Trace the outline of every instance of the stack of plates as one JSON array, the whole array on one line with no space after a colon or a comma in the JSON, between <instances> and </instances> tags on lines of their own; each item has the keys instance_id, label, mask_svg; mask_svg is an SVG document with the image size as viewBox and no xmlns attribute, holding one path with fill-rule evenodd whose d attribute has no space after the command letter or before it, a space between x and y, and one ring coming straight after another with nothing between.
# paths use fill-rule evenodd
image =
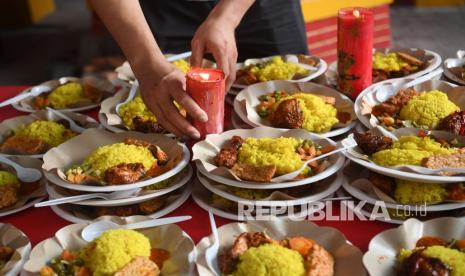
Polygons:
<instances>
[{"instance_id":1,"label":"stack of plates","mask_svg":"<svg viewBox=\"0 0 465 276\"><path fill-rule=\"evenodd\" d=\"M206 139L194 145L193 152L197 167L197 179L193 189L193 197L196 203L205 210L211 210L215 215L235 220L248 220L261 217L269 217L271 213L280 217L305 217L323 208L322 204L311 204L333 195L342 183L342 175L338 173L344 162L344 157L339 154L334 154L327 159L330 164L328 168L322 172L304 179L279 182L272 182L262 183L239 180L219 172L222 168L213 168L212 159L218 151L229 138L235 135L243 137L268 137L275 138L283 136L307 139L334 144L332 140L301 130L293 130L289 131L269 128L257 128L249 130L232 130L220 134L208 135Z\"/></svg>"},{"instance_id":2,"label":"stack of plates","mask_svg":"<svg viewBox=\"0 0 465 276\"><path fill-rule=\"evenodd\" d=\"M145 215L154 218L161 217L174 210L185 202L191 193L187 184L192 177L192 169L189 165L190 154L186 146L163 135L149 134L143 134L134 132L112 133L98 129L91 129L48 152L44 157L44 174L48 181L47 189L50 199L58 199L74 195L86 193L118 193L118 196L109 199L95 198L59 205L52 206L52 210L59 216L69 221L77 223L92 220L102 215L116 215L120 216ZM146 179L129 184L102 186L79 184L73 184L64 179L60 170L68 167L73 164L79 164L81 160L87 156L99 146L119 142L129 137L135 138L155 143L155 144L164 143L163 148L170 157L169 147L177 147L181 156L173 158L177 160L172 169L156 177ZM72 146L86 144L86 148L79 147L79 152ZM142 204L145 208L144 213L140 212ZM157 183L164 188L154 187ZM58 168L56 166L57 162L61 162ZM55 169L52 168L55 163Z\"/></svg>"},{"instance_id":3,"label":"stack of plates","mask_svg":"<svg viewBox=\"0 0 465 276\"><path fill-rule=\"evenodd\" d=\"M353 162L346 162L348 163L343 170L344 174L342 186L344 188L338 191L338 196L344 197L349 196L353 197L355 203L346 207L351 208L359 204L363 207L359 210L352 209L368 219L374 219L396 224L401 224L406 220L410 218L416 218L422 220L426 220L438 217L461 217L465 216L465 201L445 201L428 204L401 204L394 199L383 192L372 183L369 179L369 175L374 173L367 168L359 165ZM397 177L393 177L382 175L381 177L385 179L391 178L394 179L400 179ZM422 181L416 180L411 181L420 182ZM452 185L446 183L443 185ZM419 189L416 193L421 192Z\"/></svg>"}]
</instances>

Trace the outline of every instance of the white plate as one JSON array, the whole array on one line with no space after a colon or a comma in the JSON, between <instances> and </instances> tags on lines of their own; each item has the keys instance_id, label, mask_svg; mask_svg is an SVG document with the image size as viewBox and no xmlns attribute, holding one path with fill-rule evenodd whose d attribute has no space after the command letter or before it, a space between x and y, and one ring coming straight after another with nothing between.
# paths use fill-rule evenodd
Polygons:
<instances>
[{"instance_id":1,"label":"white plate","mask_svg":"<svg viewBox=\"0 0 465 276\"><path fill-rule=\"evenodd\" d=\"M462 78L457 77L455 74L450 71L450 68L457 67L463 67L465 64L465 59L451 58L445 60L443 65L445 78L446 77L450 80L461 85L465 85L465 80Z\"/></svg>"},{"instance_id":2,"label":"white plate","mask_svg":"<svg viewBox=\"0 0 465 276\"><path fill-rule=\"evenodd\" d=\"M192 147L193 153L193 160L195 160L198 169L202 174L215 181L227 185L244 188L262 189L288 188L316 182L323 179L337 172L342 166L344 162L344 158L339 152L328 157L327 161L332 164L322 172L310 177L299 180L293 180L277 183L278 182L263 183L235 180L231 174L230 178L220 174L218 171L223 169L214 165L211 160L217 153L224 143L234 136L237 135L244 138L249 137L261 138L266 137L276 138L281 137L292 137L306 139L310 139L316 143L322 145L332 145L336 146L336 143L330 139L306 131L301 129L286 130L264 127L261 127L248 130L244 129L231 130L218 134L207 135L206 139L197 143Z\"/></svg>"},{"instance_id":3,"label":"white plate","mask_svg":"<svg viewBox=\"0 0 465 276\"><path fill-rule=\"evenodd\" d=\"M236 97L234 101L234 110L240 118L245 123L255 127L262 126L272 127L265 122L257 113L255 108L259 103L258 96L277 90L283 90L287 92L291 92L302 91L302 92L317 95L325 95L334 97L336 100L336 108L340 111L348 112L351 117L351 122L346 124L335 125L329 132L315 133L324 137L332 137L340 135L348 131L353 128L356 122L356 116L353 110L354 104L349 98L336 90L322 85L310 82L302 83L298 83L287 81L270 81L251 85L241 91Z\"/></svg>"},{"instance_id":4,"label":"white plate","mask_svg":"<svg viewBox=\"0 0 465 276\"><path fill-rule=\"evenodd\" d=\"M152 247L158 248L162 248L170 252L170 259L163 267L161 273L166 276L185 275L192 275L195 268L196 251L194 243L188 234L175 224L169 224L160 226L137 230L146 236L150 241ZM73 251L77 251L89 244L80 237L80 233L87 223L80 223L66 226L57 231L55 235L41 242L34 247L30 255L30 259L25 264L21 275L38 275L38 271L49 261L60 254L65 249ZM150 220L152 218L145 216L133 216L125 218L110 216L105 216L96 220L109 220L121 225Z\"/></svg>"},{"instance_id":5,"label":"white plate","mask_svg":"<svg viewBox=\"0 0 465 276\"><path fill-rule=\"evenodd\" d=\"M62 77L57 80L53 80L47 81L41 84L27 89L19 93L20 94L28 93L32 89L36 87L42 87L46 88L51 91L59 85L63 84L70 81L80 82L81 78L71 77ZM58 109L61 111L75 112L79 112L93 109L101 105L99 104L106 98L102 98L102 99L99 103L95 103L84 106L72 108ZM33 113L31 112L39 111L23 105L19 103L15 103L11 105L15 108L15 109L19 111ZM116 87L111 83L106 80L104 86L112 87L113 91ZM127 87L121 87L121 89L127 90Z\"/></svg>"},{"instance_id":6,"label":"white plate","mask_svg":"<svg viewBox=\"0 0 465 276\"><path fill-rule=\"evenodd\" d=\"M463 174L460 176L444 176L436 174L423 174L415 172L405 166L397 168L395 167L386 167L378 165L373 162L362 159L351 154L352 151L356 151L359 155L363 152L357 147L343 152L343 153L347 158L356 163L361 165L366 168L377 173L395 178L398 178L411 181L430 183L448 183L461 182L465 181L465 177ZM444 138L449 141L453 139L460 141L465 139L464 137L443 131L434 131L428 131L437 137ZM391 132L390 134L398 137L408 135L416 135L419 129L411 128L400 128L402 129L397 129ZM381 127L373 128L373 131L382 132L388 132ZM350 134L347 139L347 143L351 143L353 134ZM412 166L410 167L415 168L428 170L430 169L417 166Z\"/></svg>"},{"instance_id":7,"label":"white plate","mask_svg":"<svg viewBox=\"0 0 465 276\"><path fill-rule=\"evenodd\" d=\"M233 194L221 189L217 188L213 182L204 177L201 173L197 172L197 177L202 185L213 193L217 194L226 199L237 202L242 201L246 201L252 204L259 204L262 206L272 206L277 202L288 205L296 205L303 204L311 202L315 202L327 197L333 194L337 190L341 187L342 182L343 178L342 169L336 174L331 176L326 179L322 180L319 184L321 188L316 191L310 195L304 197L300 197L292 200L269 200L271 201L263 200L250 200L239 197Z\"/></svg>"},{"instance_id":8,"label":"white plate","mask_svg":"<svg viewBox=\"0 0 465 276\"><path fill-rule=\"evenodd\" d=\"M444 217L421 222L415 219L410 219L404 222L404 224L394 229L390 229L380 233L373 238L369 244L369 250L363 257L363 263L371 275L382 276L394 276L395 272L396 256L400 249L404 248L409 249L413 249L418 239L427 236L436 236L446 240L459 239L465 238L465 220L462 218L454 218Z\"/></svg>"},{"instance_id":9,"label":"white plate","mask_svg":"<svg viewBox=\"0 0 465 276\"><path fill-rule=\"evenodd\" d=\"M73 184L61 178L54 170L48 171L44 169L44 174L47 179L54 184L67 189L90 192L106 192L119 191L143 187L160 182L177 174L189 164L190 160L190 154L189 150L185 144L177 142L177 143L182 149L182 159L177 163L175 167L159 176L129 184L102 186L95 186L79 184ZM102 130L96 131L87 131L63 144L67 147L69 142L74 143L75 139L80 139L85 135L90 136L104 132L109 133ZM117 137L121 142L124 137L133 135L146 136L151 134L144 134L133 132L122 132L124 133L112 134L113 135L120 135ZM53 154L51 149L45 156L46 164L48 153ZM162 134L161 137L165 137Z\"/></svg>"},{"instance_id":10,"label":"white plate","mask_svg":"<svg viewBox=\"0 0 465 276\"><path fill-rule=\"evenodd\" d=\"M198 205L207 212L211 210L213 214L227 219L239 221L245 219L238 216L238 214L231 210L225 210L218 207L212 205L211 201L212 197L212 192L206 188L196 180L193 186L192 197L195 202ZM312 209L308 208L303 211L293 211L291 214L292 218L299 219L304 219L309 215L313 213L321 211L325 207L320 205L314 206L312 204ZM282 217L286 218L286 216L279 216L281 219Z\"/></svg>"},{"instance_id":11,"label":"white plate","mask_svg":"<svg viewBox=\"0 0 465 276\"><path fill-rule=\"evenodd\" d=\"M461 203L454 203L450 202L446 203L441 203L432 205L416 204L418 205L412 204L397 204L393 203L385 202L386 207L395 209L404 207L405 206L413 208L420 206L425 207L425 211L429 212L440 211L452 210L461 208L465 208L465 201ZM351 183L357 179L348 179L348 177L343 177L342 185L347 193L356 198L362 201L366 201L368 203L373 204L373 205L382 200L363 191L351 185ZM366 175L368 170L363 168L360 171L359 169L357 175ZM351 167L354 169L358 169L359 168Z\"/></svg>"},{"instance_id":12,"label":"white plate","mask_svg":"<svg viewBox=\"0 0 465 276\"><path fill-rule=\"evenodd\" d=\"M235 129L249 129L254 128L250 125L249 125L240 119L240 117L233 111L231 115L231 119L232 125Z\"/></svg>"},{"instance_id":13,"label":"white plate","mask_svg":"<svg viewBox=\"0 0 465 276\"><path fill-rule=\"evenodd\" d=\"M407 76L405 77L412 78L416 78L431 72L433 71L440 66L441 66L442 60L441 56L438 54L432 51L426 50L424 50L426 55L428 55L432 56L432 58L428 67L413 74ZM336 85L337 71L337 61L334 61L329 65L327 75L329 76L328 80L332 85ZM373 51L383 51L387 52L392 49L373 49ZM419 48L410 48L410 50L414 51L418 49ZM375 85L384 82L386 82L384 81L373 84ZM393 79L388 79L386 81L395 80Z\"/></svg>"},{"instance_id":14,"label":"white plate","mask_svg":"<svg viewBox=\"0 0 465 276\"><path fill-rule=\"evenodd\" d=\"M119 128L115 126L109 125L106 118L104 114L99 113L98 115L98 119L102 126L106 129L116 133L127 131L127 130Z\"/></svg>"},{"instance_id":15,"label":"white plate","mask_svg":"<svg viewBox=\"0 0 465 276\"><path fill-rule=\"evenodd\" d=\"M276 219L271 221L250 221L246 223L232 223L224 225L218 229L221 250L232 245L235 238L241 233L246 232L266 231L272 238L277 239L300 236L314 240L329 252L335 259L334 276L348 276L346 275L363 276L367 274L363 266L362 259L362 253L357 247L350 245L342 233L337 229L330 227L321 227L309 221L292 221L280 219ZM198 252L197 267L200 276L213 276L212 272L208 269L205 260L205 251L210 245L211 237L207 236L200 240L196 247Z\"/></svg>"},{"instance_id":16,"label":"white plate","mask_svg":"<svg viewBox=\"0 0 465 276\"><path fill-rule=\"evenodd\" d=\"M290 61L298 58L294 55L286 55L284 59L297 64L311 72L309 75L299 79L293 80L288 81L295 82L306 82L316 78L324 74L328 67L327 63L323 59L315 57L315 58L319 59L319 64L315 67L306 64ZM264 62L270 60L273 56L268 57L255 59L249 59L242 63L236 63L236 71L242 69L246 67L246 65L255 64L260 62ZM241 89L242 88L246 88L248 85L243 84L233 83L232 87Z\"/></svg>"},{"instance_id":17,"label":"white plate","mask_svg":"<svg viewBox=\"0 0 465 276\"><path fill-rule=\"evenodd\" d=\"M360 94L357 98L354 106L356 115L363 125L370 129L380 124L379 123L376 117L370 114L364 114L364 106L374 106L387 100L392 96L396 95L398 91L397 91L396 87L401 87L414 79L410 77L406 77L406 78L391 80L380 83L370 89L367 89ZM465 90L461 90L453 89L458 86L456 85L445 81L433 79L434 80L427 80L412 87L419 92L435 90L439 90L447 94L450 100L457 104L461 109L465 109L465 97L462 96ZM384 98L383 101L379 101L379 97Z\"/></svg>"},{"instance_id":18,"label":"white plate","mask_svg":"<svg viewBox=\"0 0 465 276\"><path fill-rule=\"evenodd\" d=\"M16 276L20 271L23 265L28 259L31 248L31 244L29 238L21 231L13 225L9 224L0 223L0 245L9 247L15 249L15 251L10 259L0 271L0 275L7 276Z\"/></svg>"},{"instance_id":19,"label":"white plate","mask_svg":"<svg viewBox=\"0 0 465 276\"><path fill-rule=\"evenodd\" d=\"M193 173L193 170L191 166L187 166L186 171L181 171L179 174L175 175L172 183L167 187L163 189L150 191L142 191L139 195L128 198L122 199L109 200L99 199L93 199L87 200L71 203L71 204L87 206L121 206L131 204L135 204L154 198L164 195L181 187L187 184L191 178ZM56 186L50 183L47 187L47 191L51 198L55 199L64 197L71 196L65 192L58 190Z\"/></svg>"},{"instance_id":20,"label":"white plate","mask_svg":"<svg viewBox=\"0 0 465 276\"><path fill-rule=\"evenodd\" d=\"M182 192L179 197L170 203L166 206L152 214L146 216L153 218L158 218L164 216L173 211L179 207L189 198L191 191L189 185L187 185L181 188ZM64 209L58 205L55 205L50 207L58 216L68 221L75 223L88 222L94 220L91 218L86 218L78 216Z\"/></svg>"}]
</instances>

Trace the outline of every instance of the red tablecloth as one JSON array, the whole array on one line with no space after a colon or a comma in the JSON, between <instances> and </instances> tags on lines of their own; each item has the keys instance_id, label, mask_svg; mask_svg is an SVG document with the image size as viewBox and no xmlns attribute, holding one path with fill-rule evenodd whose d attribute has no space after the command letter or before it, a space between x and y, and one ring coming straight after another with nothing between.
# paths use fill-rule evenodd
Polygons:
<instances>
[{"instance_id":1,"label":"red tablecloth","mask_svg":"<svg viewBox=\"0 0 465 276\"><path fill-rule=\"evenodd\" d=\"M47 206L42 208L31 208L15 214L0 218L0 222L5 223L11 223L24 232L30 238L33 245L41 241L54 235L56 231L70 223L59 217ZM383 222L373 221L361 221L357 219L353 221L331 221L327 220L319 221L314 221L319 225L324 226L335 227L345 234L348 239L355 245L359 247L362 251L366 251L370 240L375 235L394 226ZM193 219L185 222L179 223L180 227L189 234L196 243L203 237L210 234L210 228L208 218L208 213L195 204L191 198L180 207L168 216L183 215L191 215ZM15 95L27 87L15 86L0 86L0 102ZM0 121L24 114L16 110L9 106L0 109ZM218 227L232 221L216 217ZM98 110L93 110L86 113L95 118L97 114ZM339 208L335 207L331 212L335 216L339 216ZM230 118L230 106L227 106L227 118Z\"/></svg>"}]
</instances>

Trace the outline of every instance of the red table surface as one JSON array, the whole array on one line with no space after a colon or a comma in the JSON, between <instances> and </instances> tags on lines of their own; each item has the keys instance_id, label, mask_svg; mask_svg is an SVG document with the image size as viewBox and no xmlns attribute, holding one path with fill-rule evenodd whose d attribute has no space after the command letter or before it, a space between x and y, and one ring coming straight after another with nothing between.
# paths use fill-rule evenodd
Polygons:
<instances>
[{"instance_id":1,"label":"red table surface","mask_svg":"<svg viewBox=\"0 0 465 276\"><path fill-rule=\"evenodd\" d=\"M0 218L0 222L12 224L23 231L31 240L33 246L39 242L54 235L57 230L71 223L59 217L48 207L30 208L15 214ZM313 222L321 226L333 227L341 231L347 238L350 241L364 252L367 250L369 242L375 235L387 229L395 227L395 225L377 221L362 221L357 218L353 221L322 220ZM181 228L191 236L196 244L201 238L210 234L210 227L208 219L208 213L197 205L190 197L184 204L167 216L189 215L194 218L185 222L177 223ZM27 87L21 86L0 86L0 102L13 96ZM0 109L0 121L25 114L16 110L13 107L9 106ZM217 227L231 222L232 220L216 217ZM230 120L231 107L227 104L226 111L226 127L230 125ZM96 118L98 110L96 109L85 113ZM339 208L335 207L332 211L333 216L339 215Z\"/></svg>"}]
</instances>

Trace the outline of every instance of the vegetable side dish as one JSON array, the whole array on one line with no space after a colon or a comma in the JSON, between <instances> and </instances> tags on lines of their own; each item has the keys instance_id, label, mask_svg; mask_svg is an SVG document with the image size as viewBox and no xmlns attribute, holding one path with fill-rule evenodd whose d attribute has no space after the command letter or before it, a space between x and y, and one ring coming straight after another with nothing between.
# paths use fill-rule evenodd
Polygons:
<instances>
[{"instance_id":1,"label":"vegetable side dish","mask_svg":"<svg viewBox=\"0 0 465 276\"><path fill-rule=\"evenodd\" d=\"M268 61L263 62L255 64L251 64L243 69L237 71L236 76L236 82L242 84L252 84L260 82L264 82L272 80L284 80L297 79L302 78L310 74L310 71L304 68L298 64L284 61L281 56L274 56Z\"/></svg>"},{"instance_id":2,"label":"vegetable side dish","mask_svg":"<svg viewBox=\"0 0 465 276\"><path fill-rule=\"evenodd\" d=\"M359 148L373 160L378 165L387 167L399 165L414 165L421 166L432 169L449 168L465 168L465 149L457 140L447 141L437 138L422 131L420 131L417 136L401 136L398 141L392 141L391 138L367 132L365 133L355 133L354 136ZM452 173L442 173L449 175Z\"/></svg>"},{"instance_id":3,"label":"vegetable side dish","mask_svg":"<svg viewBox=\"0 0 465 276\"><path fill-rule=\"evenodd\" d=\"M260 104L255 107L259 116L268 120L273 127L292 129L301 128L305 129L311 132L320 133L330 131L333 126L339 122L344 123L350 120L350 115L346 112L339 112L335 106L336 100L334 97L318 95L300 92L290 93L283 91L276 91L259 96Z\"/></svg>"},{"instance_id":4,"label":"vegetable side dish","mask_svg":"<svg viewBox=\"0 0 465 276\"><path fill-rule=\"evenodd\" d=\"M456 104L449 100L447 94L437 90L429 91L425 91L420 93L412 88L401 90L394 96L382 103L374 106L371 110L371 114L375 116L383 126L390 130L403 127L416 127L428 129L437 129L446 130L456 134L465 135L465 115Z\"/></svg>"},{"instance_id":5,"label":"vegetable side dish","mask_svg":"<svg viewBox=\"0 0 465 276\"><path fill-rule=\"evenodd\" d=\"M9 154L31 155L44 153L49 149L57 146L65 142L78 134L70 129L68 127L64 122L60 121L55 122L53 121L38 120L31 123L14 131L14 133L5 140L0 146L0 150L2 153Z\"/></svg>"},{"instance_id":6,"label":"vegetable side dish","mask_svg":"<svg viewBox=\"0 0 465 276\"><path fill-rule=\"evenodd\" d=\"M418 240L414 249L401 249L397 256L397 271L399 276L410 275L419 275L458 276L465 275L465 240L455 240L447 241L438 237L430 236L425 236Z\"/></svg>"},{"instance_id":7,"label":"vegetable side dish","mask_svg":"<svg viewBox=\"0 0 465 276\"><path fill-rule=\"evenodd\" d=\"M220 167L222 166L231 169L234 174L242 180L260 182L269 182L273 177L293 172L299 169L305 160L309 160L322 154L332 151L336 148L331 145L323 147L308 140L280 137L282 138L255 138L251 137L243 139L239 136L233 136L230 141L225 144L214 160L216 165ZM315 162L310 163L306 169L301 173L300 178L304 178L318 173L324 170L328 167L328 162L324 160L320 160Z\"/></svg>"},{"instance_id":8,"label":"vegetable side dish","mask_svg":"<svg viewBox=\"0 0 465 276\"><path fill-rule=\"evenodd\" d=\"M168 164L169 158L165 152L158 146L142 140L127 138L123 142L102 146L97 149L84 160L82 164L77 165L70 168L66 171L66 179L72 183L78 184L84 181L98 182L102 185L115 185L133 183L145 178L159 176L173 167Z\"/></svg>"},{"instance_id":9,"label":"vegetable side dish","mask_svg":"<svg viewBox=\"0 0 465 276\"><path fill-rule=\"evenodd\" d=\"M159 276L164 262L170 258L170 252L166 250L158 248L152 248L149 239L142 234L134 230L118 229L106 231L99 237L84 247L77 251L73 252L65 249L60 256L54 258L44 267L40 270L40 276L70 275L89 276L108 276L112 275L117 276L144 275Z\"/></svg>"},{"instance_id":10,"label":"vegetable side dish","mask_svg":"<svg viewBox=\"0 0 465 276\"><path fill-rule=\"evenodd\" d=\"M231 247L224 250L219 254L218 259L221 272L225 275L239 276L246 275L262 276L273 275L299 276L308 275L330 276L334 274L334 258L327 250L313 240L303 237L294 237L281 240L274 240L270 238L263 232L244 232L238 236Z\"/></svg>"}]
</instances>

